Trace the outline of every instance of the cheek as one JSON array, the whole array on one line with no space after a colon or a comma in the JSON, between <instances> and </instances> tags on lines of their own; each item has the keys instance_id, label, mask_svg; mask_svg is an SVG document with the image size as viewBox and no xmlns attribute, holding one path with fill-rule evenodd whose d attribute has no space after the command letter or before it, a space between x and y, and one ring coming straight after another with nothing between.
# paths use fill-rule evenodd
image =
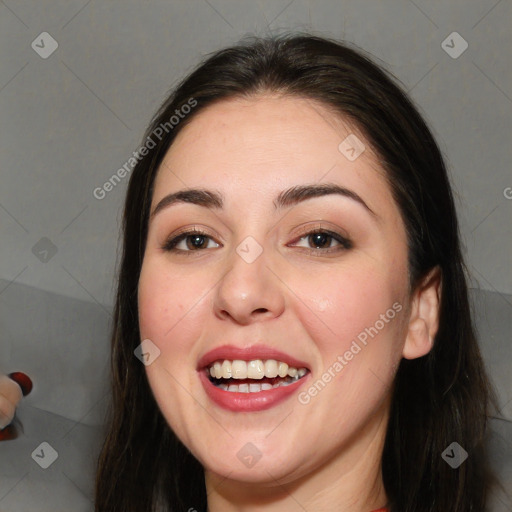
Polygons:
<instances>
[{"instance_id":1,"label":"cheek","mask_svg":"<svg viewBox=\"0 0 512 512\"><path fill-rule=\"evenodd\" d=\"M186 441L190 442L184 425L193 421L189 416L194 410L190 406L190 394L194 392L190 368L194 363L192 348L194 342L200 335L200 329L204 322L199 318L203 313L202 301L198 299L206 294L204 289L199 287L197 280L188 278L177 272L172 273L160 259L150 255L144 261L138 286L138 307L140 334L141 340L148 339L158 347L160 354L145 370L151 390L162 413L175 433Z\"/></svg>"},{"instance_id":2,"label":"cheek","mask_svg":"<svg viewBox=\"0 0 512 512\"><path fill-rule=\"evenodd\" d=\"M394 359L399 345L400 320L402 307L401 279L395 279L391 273L368 267L353 268L342 271L315 273L315 278L297 281L295 287L300 300L296 301L296 313L301 319L302 325L307 329L309 337L313 339L321 357L323 366L328 367L353 346L353 341L357 342L361 349L353 348L353 352L357 351L357 358L348 354L349 358L368 364L373 359Z\"/></svg>"},{"instance_id":3,"label":"cheek","mask_svg":"<svg viewBox=\"0 0 512 512\"><path fill-rule=\"evenodd\" d=\"M148 258L143 265L139 282L138 293L138 302L139 320L141 339L148 338L153 340L164 348L172 339L174 349L178 347L181 339L187 338L177 333L181 333L192 325L198 325L194 320L201 311L201 298L205 293L204 288L201 284L202 280L192 279L178 272L171 272L156 258Z\"/></svg>"},{"instance_id":4,"label":"cheek","mask_svg":"<svg viewBox=\"0 0 512 512\"><path fill-rule=\"evenodd\" d=\"M301 325L308 331L304 334L312 340L316 350L317 370L315 377L299 396L299 402L305 406L310 418L316 418L310 435L316 436L315 428L319 425L329 425L333 438L344 439L347 433L360 428L381 405L388 395L401 356L403 303L402 279L396 279L391 273L363 265L346 271L326 274L317 274L315 279L304 280L297 295L302 299L295 302L295 315L301 319ZM321 445L324 441L319 435L318 441Z\"/></svg>"}]
</instances>

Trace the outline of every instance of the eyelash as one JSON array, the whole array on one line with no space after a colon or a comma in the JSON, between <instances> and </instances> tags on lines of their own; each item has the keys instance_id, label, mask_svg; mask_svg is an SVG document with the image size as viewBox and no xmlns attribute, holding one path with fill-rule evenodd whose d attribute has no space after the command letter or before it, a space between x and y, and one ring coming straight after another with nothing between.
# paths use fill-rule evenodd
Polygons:
<instances>
[{"instance_id":1,"label":"eyelash","mask_svg":"<svg viewBox=\"0 0 512 512\"><path fill-rule=\"evenodd\" d=\"M318 228L313 230L307 231L301 234L297 242L317 234L324 234L338 242L340 246L333 248L323 249L319 248L315 249L307 249L310 254L317 255L323 255L341 252L352 248L353 246L352 242L338 233L325 229ZM195 252L200 252L205 249L188 250L176 249L176 246L183 240L191 236L199 236L213 239L208 233L199 229L195 229L193 230L187 231L167 240L162 247L164 251L169 252L180 253L187 256L191 256Z\"/></svg>"},{"instance_id":2,"label":"eyelash","mask_svg":"<svg viewBox=\"0 0 512 512\"><path fill-rule=\"evenodd\" d=\"M187 255L193 252L198 252L201 250L189 251L191 250L186 251L179 249L175 248L180 242L190 236L201 236L209 238L213 238L209 234L203 231L198 229L187 231L180 234L175 237L170 239L166 241L162 248L164 251L171 252L176 252L187 253Z\"/></svg>"}]
</instances>

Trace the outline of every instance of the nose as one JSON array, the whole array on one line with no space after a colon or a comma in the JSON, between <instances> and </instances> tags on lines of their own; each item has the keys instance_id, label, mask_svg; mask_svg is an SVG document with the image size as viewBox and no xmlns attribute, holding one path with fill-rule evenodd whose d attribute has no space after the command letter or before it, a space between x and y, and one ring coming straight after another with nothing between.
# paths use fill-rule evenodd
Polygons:
<instances>
[{"instance_id":1,"label":"nose","mask_svg":"<svg viewBox=\"0 0 512 512\"><path fill-rule=\"evenodd\" d=\"M278 317L283 313L285 301L284 292L284 286L276 271L272 269L270 259L267 255L269 250L264 250L254 261L246 260L235 251L227 263L221 280L216 290L214 298L214 312L217 317L223 320L231 320L242 325L248 325L255 322L270 320Z\"/></svg>"}]
</instances>

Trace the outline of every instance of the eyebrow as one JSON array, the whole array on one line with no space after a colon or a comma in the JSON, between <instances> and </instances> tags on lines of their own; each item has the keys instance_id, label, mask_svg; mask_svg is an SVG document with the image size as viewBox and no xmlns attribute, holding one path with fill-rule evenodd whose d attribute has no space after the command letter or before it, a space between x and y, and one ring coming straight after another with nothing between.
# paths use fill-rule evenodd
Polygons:
<instances>
[{"instance_id":1,"label":"eyebrow","mask_svg":"<svg viewBox=\"0 0 512 512\"><path fill-rule=\"evenodd\" d=\"M324 184L314 184L298 185L280 192L273 202L275 210L278 210L298 204L303 201L313 198L336 194L353 200L361 205L376 218L379 218L376 214L357 193L351 190L333 183L326 183ZM152 218L161 211L176 203L189 203L215 210L222 209L224 205L223 195L219 192L205 189L195 188L182 190L169 194L159 201L150 216Z\"/></svg>"}]
</instances>

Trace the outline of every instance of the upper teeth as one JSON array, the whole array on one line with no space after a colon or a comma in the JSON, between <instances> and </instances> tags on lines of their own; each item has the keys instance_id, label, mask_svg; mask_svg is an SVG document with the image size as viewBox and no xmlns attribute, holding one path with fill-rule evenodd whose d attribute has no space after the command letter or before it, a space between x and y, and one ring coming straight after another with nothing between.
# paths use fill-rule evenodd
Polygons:
<instances>
[{"instance_id":1,"label":"upper teeth","mask_svg":"<svg viewBox=\"0 0 512 512\"><path fill-rule=\"evenodd\" d=\"M283 378L287 376L294 377L303 377L307 372L307 368L301 368L289 367L287 363L281 362L270 359L265 361L259 360L253 360L249 361L237 360L229 361L231 360L217 361L209 366L209 373L211 377L219 379L221 378L246 379L261 379L265 377L272 378L279 376Z\"/></svg>"}]
</instances>

